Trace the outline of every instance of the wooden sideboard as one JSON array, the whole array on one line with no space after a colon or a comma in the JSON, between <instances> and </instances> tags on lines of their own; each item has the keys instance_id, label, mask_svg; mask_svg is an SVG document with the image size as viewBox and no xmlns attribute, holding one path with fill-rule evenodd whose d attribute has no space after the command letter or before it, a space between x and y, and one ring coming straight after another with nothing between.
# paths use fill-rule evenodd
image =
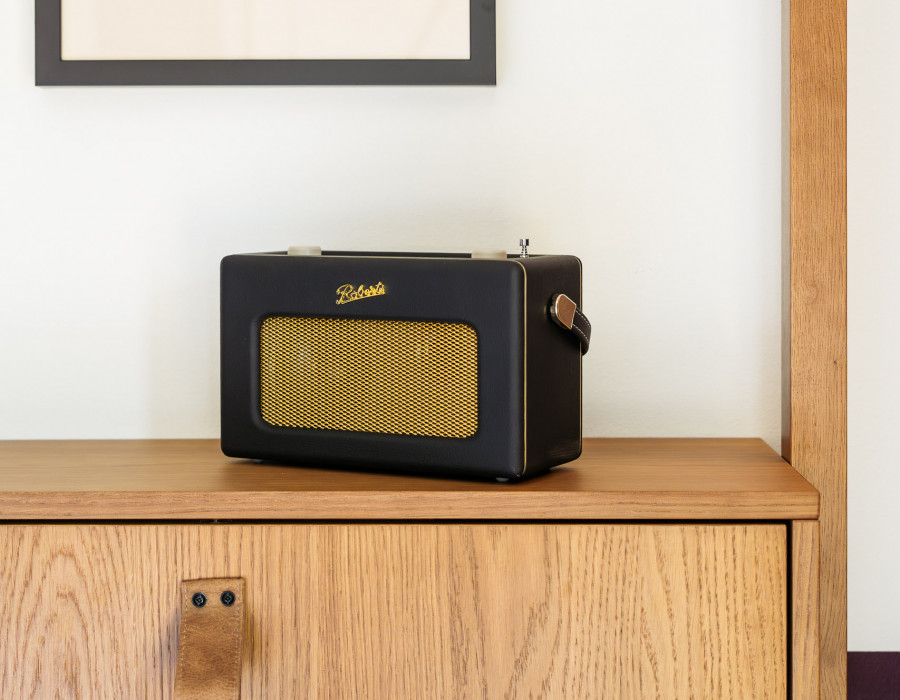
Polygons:
<instances>
[{"instance_id":1,"label":"wooden sideboard","mask_svg":"<svg viewBox=\"0 0 900 700\"><path fill-rule=\"evenodd\" d=\"M795 698L818 698L818 492L762 441L750 439L591 439L581 459L534 480L511 484L300 468L227 459L213 440L0 442L0 545L4 554L0 583L0 698L166 698L173 697L182 579L244 577L246 587L242 684L243 698Z\"/></svg>"}]
</instances>

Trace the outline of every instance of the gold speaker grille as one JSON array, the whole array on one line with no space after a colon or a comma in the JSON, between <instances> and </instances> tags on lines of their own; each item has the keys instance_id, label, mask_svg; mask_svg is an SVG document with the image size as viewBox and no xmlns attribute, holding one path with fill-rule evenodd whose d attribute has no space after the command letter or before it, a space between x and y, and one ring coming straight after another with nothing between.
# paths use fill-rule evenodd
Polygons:
<instances>
[{"instance_id":1,"label":"gold speaker grille","mask_svg":"<svg viewBox=\"0 0 900 700\"><path fill-rule=\"evenodd\" d=\"M260 330L261 412L264 420L275 426L428 436L466 438L477 431L477 337L473 327L460 323L390 321L374 319L336 319L276 316L265 319Z\"/></svg>"}]
</instances>

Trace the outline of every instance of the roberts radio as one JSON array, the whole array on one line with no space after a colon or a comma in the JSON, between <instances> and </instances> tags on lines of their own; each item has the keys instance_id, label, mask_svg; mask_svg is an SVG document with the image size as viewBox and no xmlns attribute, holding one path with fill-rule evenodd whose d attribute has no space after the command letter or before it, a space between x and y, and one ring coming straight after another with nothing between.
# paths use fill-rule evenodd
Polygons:
<instances>
[{"instance_id":1,"label":"roberts radio","mask_svg":"<svg viewBox=\"0 0 900 700\"><path fill-rule=\"evenodd\" d=\"M524 240L522 256L490 251L471 254L321 252L316 248L226 256L221 266L222 449L226 455L301 464L510 479L533 475L578 457L581 451L581 357L588 347L591 326L581 312L581 264L575 256L529 255Z\"/></svg>"}]
</instances>

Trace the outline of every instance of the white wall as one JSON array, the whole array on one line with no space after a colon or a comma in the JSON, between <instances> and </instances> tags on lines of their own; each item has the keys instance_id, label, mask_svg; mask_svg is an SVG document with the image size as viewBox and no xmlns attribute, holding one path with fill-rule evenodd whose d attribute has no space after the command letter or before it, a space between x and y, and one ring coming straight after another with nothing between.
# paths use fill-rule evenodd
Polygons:
<instances>
[{"instance_id":1,"label":"white wall","mask_svg":"<svg viewBox=\"0 0 900 700\"><path fill-rule=\"evenodd\" d=\"M848 270L849 438L848 521L849 553L848 586L849 648L855 650L900 651L900 597L897 593L900 571L900 520L897 516L897 498L900 493L900 279L900 111L900 5L893 0L855 0L849 3L848 34Z\"/></svg>"},{"instance_id":2,"label":"white wall","mask_svg":"<svg viewBox=\"0 0 900 700\"><path fill-rule=\"evenodd\" d=\"M597 333L585 366L585 428L588 435L760 436L779 444L780 104L780 7L775 0L601 3L579 0L560 5L540 0L500 0L498 36L499 86L475 88L33 88L33 19L31 1L0 3L0 223L3 247L0 262L0 438L216 436L217 432L217 265L221 255L310 243L335 248L467 251L477 247L514 247L520 235L531 237L533 252L571 252L584 258L586 307Z\"/></svg>"}]
</instances>

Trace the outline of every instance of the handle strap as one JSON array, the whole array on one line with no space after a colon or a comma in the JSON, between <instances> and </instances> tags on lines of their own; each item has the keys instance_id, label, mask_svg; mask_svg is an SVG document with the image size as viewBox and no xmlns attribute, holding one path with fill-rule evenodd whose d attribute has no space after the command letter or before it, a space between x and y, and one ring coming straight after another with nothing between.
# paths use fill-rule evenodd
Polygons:
<instances>
[{"instance_id":1,"label":"handle strap","mask_svg":"<svg viewBox=\"0 0 900 700\"><path fill-rule=\"evenodd\" d=\"M582 355L586 354L590 346L591 325L589 321L573 300L564 294L560 293L553 296L550 301L549 313L552 319L561 327L572 332L576 336L581 346Z\"/></svg>"},{"instance_id":2,"label":"handle strap","mask_svg":"<svg viewBox=\"0 0 900 700\"><path fill-rule=\"evenodd\" d=\"M239 700L241 692L241 661L243 642L244 583L242 578L217 578L185 581L181 585L181 615L175 688L175 700Z\"/></svg>"}]
</instances>

